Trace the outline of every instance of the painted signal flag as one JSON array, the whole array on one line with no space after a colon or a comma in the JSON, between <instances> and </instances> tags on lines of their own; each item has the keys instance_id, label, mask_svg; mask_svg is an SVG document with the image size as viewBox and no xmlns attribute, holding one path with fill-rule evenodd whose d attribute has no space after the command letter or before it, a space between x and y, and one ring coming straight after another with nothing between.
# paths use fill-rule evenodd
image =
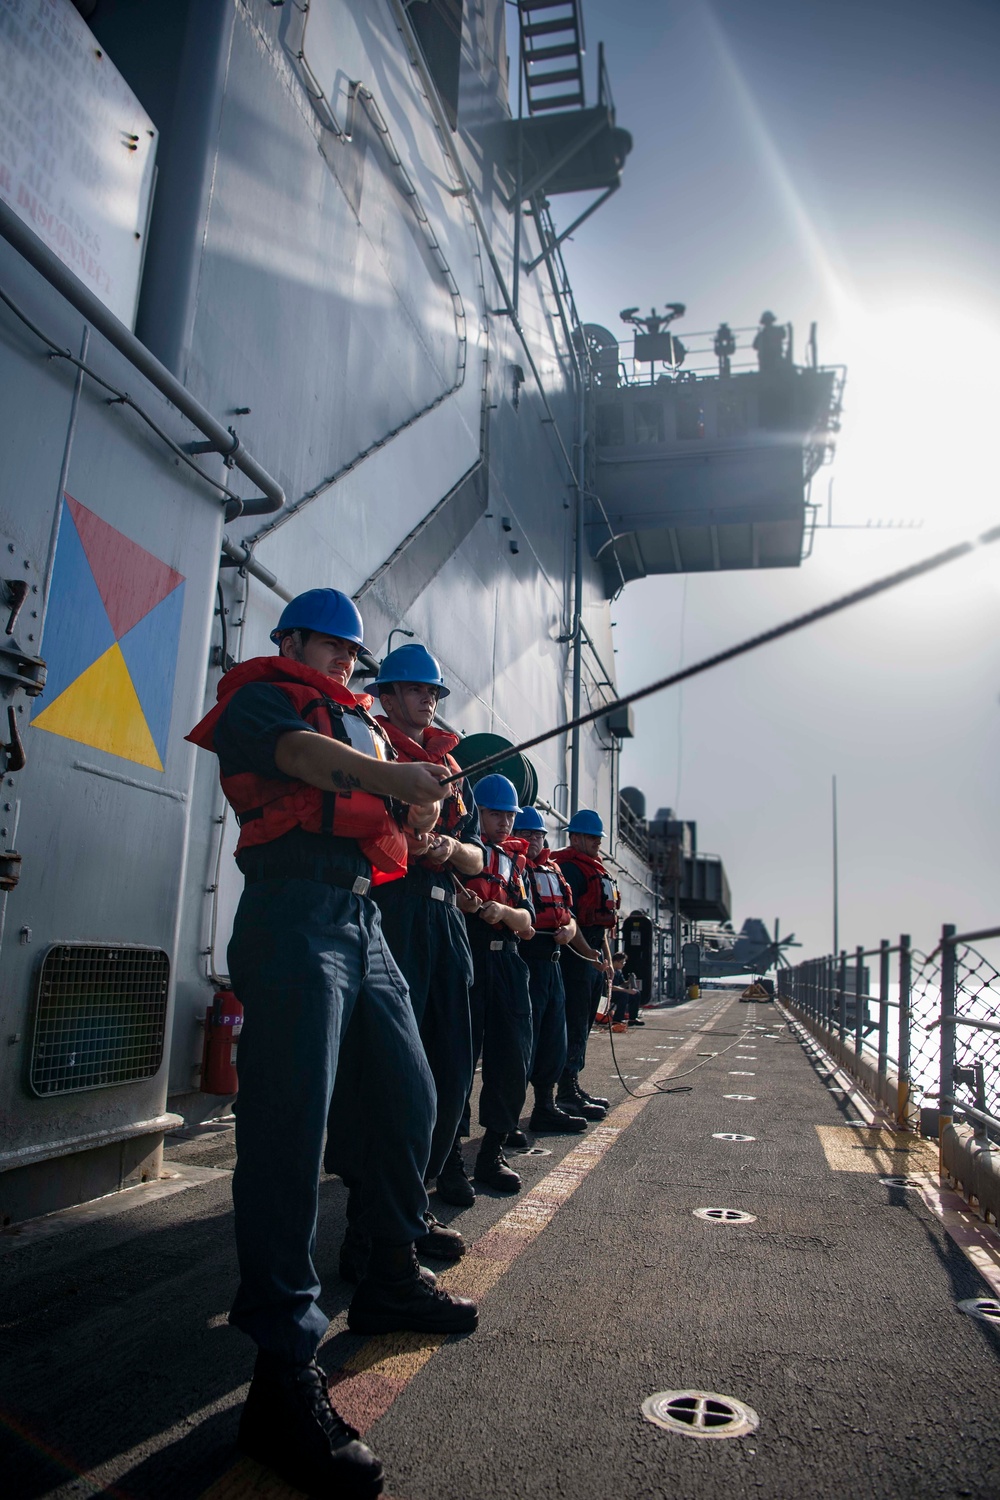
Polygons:
<instances>
[{"instance_id":1,"label":"painted signal flag","mask_svg":"<svg viewBox=\"0 0 1000 1500\"><path fill-rule=\"evenodd\" d=\"M32 726L162 772L169 730L182 616L185 579L181 575L67 494L64 499L42 647L49 668L46 691Z\"/></svg>"}]
</instances>

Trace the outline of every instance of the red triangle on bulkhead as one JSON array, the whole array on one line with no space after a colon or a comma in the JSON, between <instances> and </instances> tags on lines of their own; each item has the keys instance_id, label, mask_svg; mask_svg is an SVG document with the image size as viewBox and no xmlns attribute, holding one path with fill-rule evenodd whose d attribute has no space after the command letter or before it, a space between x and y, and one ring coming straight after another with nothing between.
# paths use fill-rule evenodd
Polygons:
<instances>
[{"instance_id":1,"label":"red triangle on bulkhead","mask_svg":"<svg viewBox=\"0 0 1000 1500\"><path fill-rule=\"evenodd\" d=\"M120 639L183 581L183 575L164 563L67 494L65 498L75 521L80 538L116 638Z\"/></svg>"}]
</instances>

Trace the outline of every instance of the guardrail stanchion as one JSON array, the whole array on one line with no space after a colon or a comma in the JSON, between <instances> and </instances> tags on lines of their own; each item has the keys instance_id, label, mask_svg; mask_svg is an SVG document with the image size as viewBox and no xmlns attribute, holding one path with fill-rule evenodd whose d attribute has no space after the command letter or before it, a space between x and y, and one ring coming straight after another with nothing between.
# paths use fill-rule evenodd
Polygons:
<instances>
[{"instance_id":1,"label":"guardrail stanchion","mask_svg":"<svg viewBox=\"0 0 1000 1500\"><path fill-rule=\"evenodd\" d=\"M910 1129L910 1015L911 993L911 942L909 934L901 934L899 942L899 1008L897 1117L901 1130Z\"/></svg>"},{"instance_id":2,"label":"guardrail stanchion","mask_svg":"<svg viewBox=\"0 0 1000 1500\"><path fill-rule=\"evenodd\" d=\"M847 954L845 949L840 949L839 961L838 985L839 995L838 1017L839 1027L839 1038L842 1044L845 1040L847 1026L846 1011Z\"/></svg>"},{"instance_id":3,"label":"guardrail stanchion","mask_svg":"<svg viewBox=\"0 0 1000 1500\"><path fill-rule=\"evenodd\" d=\"M944 1129L952 1123L951 1102L954 1086L955 1047L956 957L954 938L956 927L952 924L944 924L942 928L941 947L940 1073L939 1092L939 1152L942 1145ZM943 1159L939 1158L939 1170L943 1172Z\"/></svg>"},{"instance_id":4,"label":"guardrail stanchion","mask_svg":"<svg viewBox=\"0 0 1000 1500\"><path fill-rule=\"evenodd\" d=\"M862 1004L862 999L864 964L864 951L863 946L859 944L856 948L855 953L856 970L855 977L855 1027L854 1050L856 1057L861 1057L863 1048L864 1012Z\"/></svg>"},{"instance_id":5,"label":"guardrail stanchion","mask_svg":"<svg viewBox=\"0 0 1000 1500\"><path fill-rule=\"evenodd\" d=\"M974 1065L976 1110L986 1113L986 1096L984 1066L982 1060L977 1060ZM988 1139L988 1133L985 1121L977 1118L974 1122L974 1136L977 1142L985 1143Z\"/></svg>"},{"instance_id":6,"label":"guardrail stanchion","mask_svg":"<svg viewBox=\"0 0 1000 1500\"><path fill-rule=\"evenodd\" d=\"M878 1044L878 1075L883 1084L886 1077L888 1058L888 1006L890 945L888 939L882 939L880 943L879 962L879 998L880 1002Z\"/></svg>"}]
</instances>

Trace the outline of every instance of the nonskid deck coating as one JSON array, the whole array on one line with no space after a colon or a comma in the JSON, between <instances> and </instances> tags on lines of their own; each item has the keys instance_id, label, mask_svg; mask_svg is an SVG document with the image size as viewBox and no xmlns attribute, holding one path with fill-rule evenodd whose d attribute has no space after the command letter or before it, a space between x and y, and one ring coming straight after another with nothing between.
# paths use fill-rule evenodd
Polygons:
<instances>
[{"instance_id":1,"label":"nonskid deck coating","mask_svg":"<svg viewBox=\"0 0 1000 1500\"><path fill-rule=\"evenodd\" d=\"M660 1076L698 1070L683 1081L693 1091L634 1102L617 1086L609 1119L571 1144L547 1137L553 1157L519 1159L527 1190L516 1200L485 1197L454 1220L475 1243L447 1280L482 1297L480 1331L465 1340L360 1340L343 1331L348 1290L330 1274L341 1222L340 1185L324 1189L324 1305L335 1317L323 1358L336 1384L335 1401L364 1425L387 1470L387 1493L399 1500L478 1500L478 1496L648 1496L997 1495L997 1333L957 1313L957 1300L989 1291L919 1194L883 1187L871 1171L833 1171L819 1131L866 1137L842 1124L850 1114L819 1081L804 1052L786 1031L759 1052L755 1102L725 1100L732 1049L750 1023L784 1025L771 1006L741 1006L724 994L667 1013L646 1012L646 1028L614 1039L623 1074L648 1071L635 1060L663 1045L656 1036L709 1022L720 1054L706 1059L704 1031L661 1055ZM223 1500L294 1493L231 1451L248 1365L246 1344L221 1322L232 1265L228 1198L221 1182L4 1258L33 1260L11 1276L0 1344L24 1376L11 1389L9 1357L3 1380L13 1497L96 1494ZM753 1437L703 1445L653 1429L638 1416L641 1401L658 1390L689 1387L726 1392L756 1407L762 1427ZM732 1226L695 1220L692 1209L712 1204L747 1209L758 1223ZM609 1038L591 1040L589 1087L611 1072ZM127 1230L134 1254L115 1244L114 1227L139 1214L147 1223ZM127 1262L148 1272L144 1288L115 1272ZM750 1144L713 1141L719 1130L756 1134Z\"/></svg>"}]
</instances>

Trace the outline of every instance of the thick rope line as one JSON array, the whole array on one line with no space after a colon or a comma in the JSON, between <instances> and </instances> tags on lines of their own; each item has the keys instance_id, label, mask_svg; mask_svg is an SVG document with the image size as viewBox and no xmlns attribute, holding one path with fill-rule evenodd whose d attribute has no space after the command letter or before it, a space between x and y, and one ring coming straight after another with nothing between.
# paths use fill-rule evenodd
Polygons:
<instances>
[{"instance_id":1,"label":"thick rope line","mask_svg":"<svg viewBox=\"0 0 1000 1500\"><path fill-rule=\"evenodd\" d=\"M509 748L492 754L444 780L442 785L482 772L516 755L617 711L630 704L673 686L905 583L923 576L970 554L978 547L1000 541L1000 524L991 528L975 539L963 541L772 628L613 701L565 722Z\"/></svg>"}]
</instances>

